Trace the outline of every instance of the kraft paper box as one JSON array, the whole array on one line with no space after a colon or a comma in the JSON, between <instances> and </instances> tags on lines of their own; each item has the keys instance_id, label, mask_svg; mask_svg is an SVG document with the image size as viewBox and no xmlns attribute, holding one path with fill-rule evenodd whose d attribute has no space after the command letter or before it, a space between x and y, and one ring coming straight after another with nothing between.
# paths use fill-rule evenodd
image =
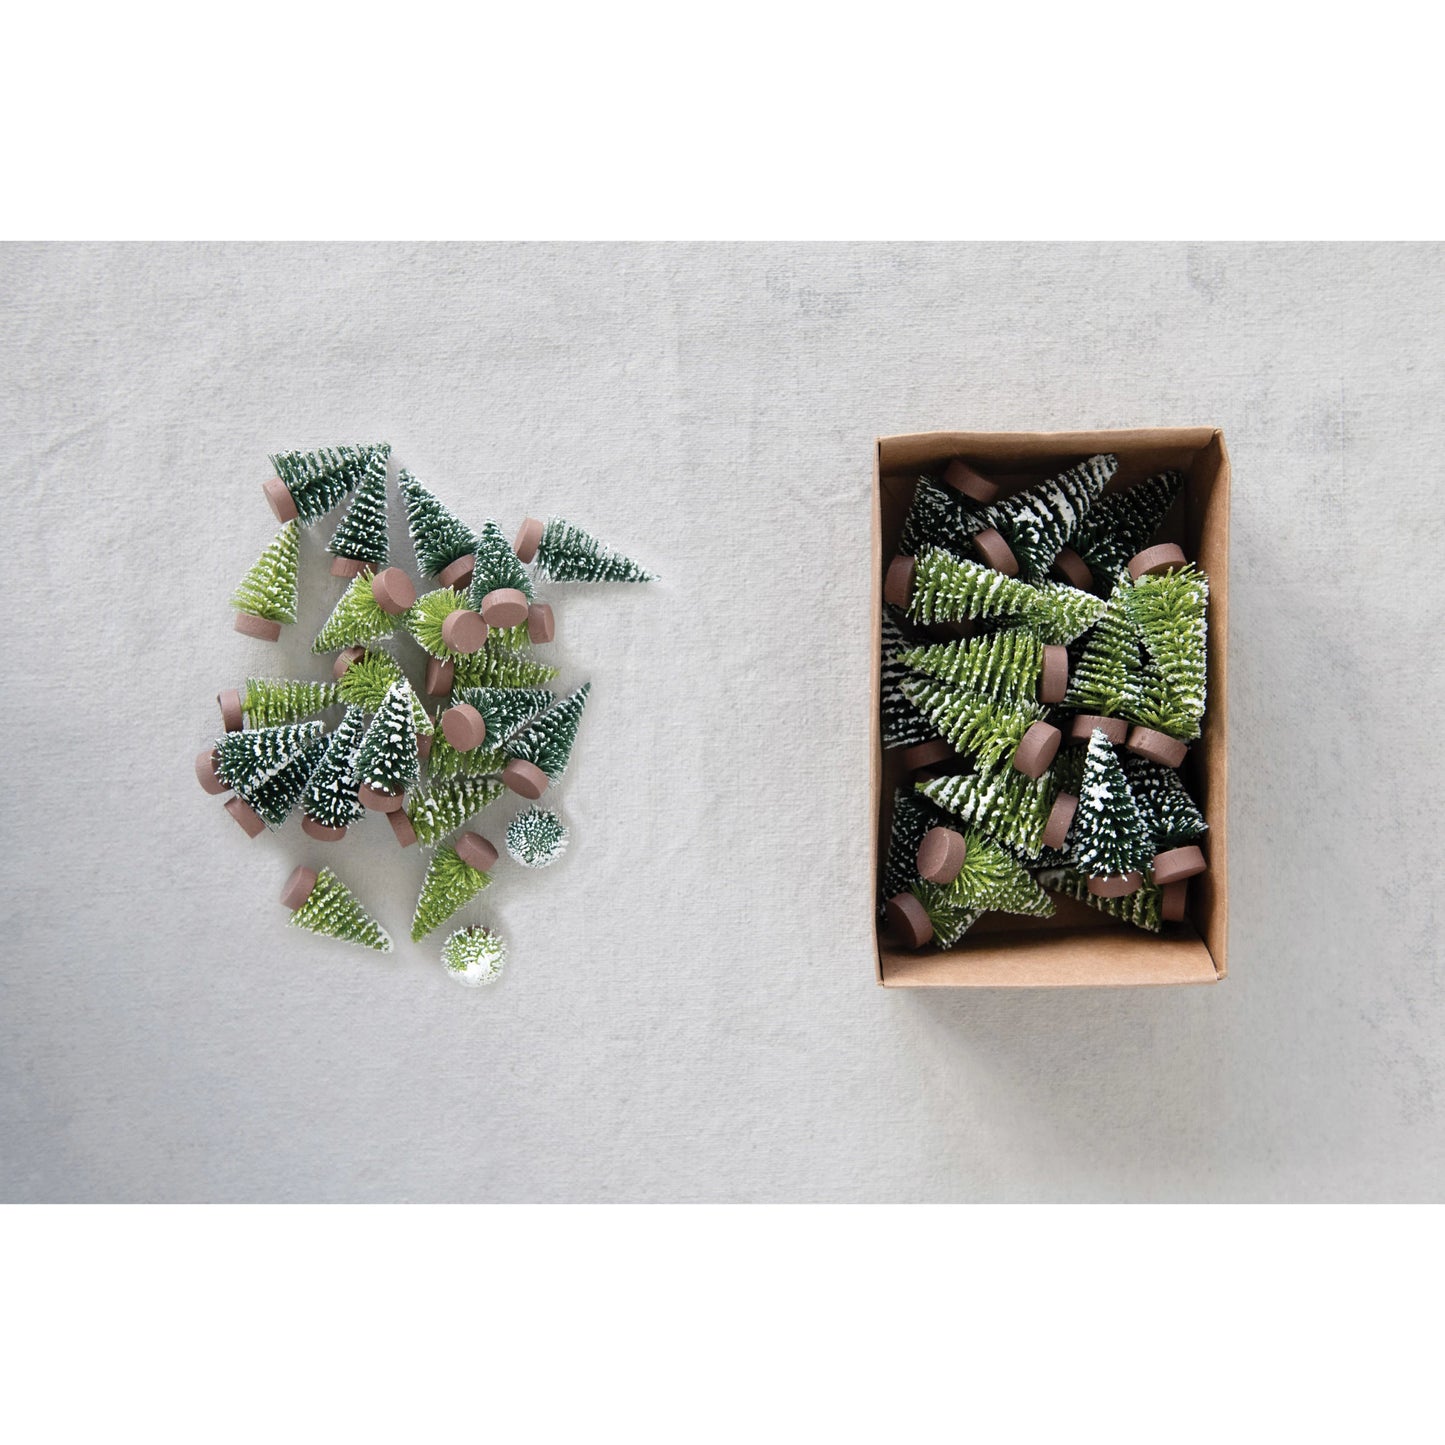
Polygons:
<instances>
[{"instance_id":1,"label":"kraft paper box","mask_svg":"<svg viewBox=\"0 0 1445 1445\"><path fill-rule=\"evenodd\" d=\"M1214 428L1154 428L1112 431L982 433L944 432L879 438L876 446L873 523L871 792L875 829L868 897L874 916L878 982L887 987L1029 987L1150 985L1215 983L1227 970L1228 617L1229 463L1222 432ZM1102 451L1117 455L1120 465L1107 490L1124 488L1170 466L1184 471L1187 480L1157 539L1177 542L1209 577L1208 698L1201 739L1192 744L1182 772L1209 825L1204 845L1210 871L1191 880L1186 920L1157 936L1123 923L1070 898L1054 895L1058 912L1048 920L986 913L954 949L909 951L892 943L877 920L879 861L886 853L893 795L902 777L895 750L882 749L879 712L883 572L894 555L918 475L938 476L949 458L964 456L1010 491Z\"/></svg>"}]
</instances>

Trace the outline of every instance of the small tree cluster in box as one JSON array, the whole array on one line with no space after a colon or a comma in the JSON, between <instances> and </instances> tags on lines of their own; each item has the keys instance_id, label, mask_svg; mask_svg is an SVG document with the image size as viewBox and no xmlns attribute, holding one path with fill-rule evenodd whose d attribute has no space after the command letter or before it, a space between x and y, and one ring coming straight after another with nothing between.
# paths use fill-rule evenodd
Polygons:
<instances>
[{"instance_id":1,"label":"small tree cluster in box","mask_svg":"<svg viewBox=\"0 0 1445 1445\"><path fill-rule=\"evenodd\" d=\"M346 501L347 505L327 544L331 574L344 584L310 650L333 655L328 678L256 677L216 694L224 730L196 757L196 775L207 792L228 795L225 809L250 837L281 826L294 811L311 843L335 845L371 818L386 818L380 836L426 854L410 931L419 940L453 918L491 884L498 851L473 822L506 795L535 801L561 781L572 756L590 684L557 695L549 686L559 670L532 652L553 640L558 619L537 593L538 582L643 582L654 575L569 521L526 519L512 542L491 518L472 526L404 468L396 480L414 553L415 574L393 564L388 535L388 443L277 453L262 491L282 526L234 591L235 630L272 643L298 615L303 529ZM290 874L280 897L295 927L377 951L391 952L392 939L335 872L304 862ZM506 947L495 933L474 922L453 931L441 949L447 975L468 986L493 982L502 972ZM563 855L570 835L552 807L527 807L505 829L507 853L520 866L540 869ZM426 694L442 699L438 718L429 711L395 649L397 639L417 644L410 662L426 668ZM415 577L437 579L419 598Z\"/></svg>"},{"instance_id":2,"label":"small tree cluster in box","mask_svg":"<svg viewBox=\"0 0 1445 1445\"><path fill-rule=\"evenodd\" d=\"M1009 494L965 458L949 463L938 477L920 478L884 583L881 733L906 780L895 794L878 907L892 938L908 947L953 947L984 912L999 911L1046 918L1057 893L1154 932L1184 917L1187 880L1207 870L1204 820L1181 774L1206 713L1208 581L1176 544L1157 539L1186 480L1174 469L1119 487L1116 458L1099 454Z\"/></svg>"}]
</instances>

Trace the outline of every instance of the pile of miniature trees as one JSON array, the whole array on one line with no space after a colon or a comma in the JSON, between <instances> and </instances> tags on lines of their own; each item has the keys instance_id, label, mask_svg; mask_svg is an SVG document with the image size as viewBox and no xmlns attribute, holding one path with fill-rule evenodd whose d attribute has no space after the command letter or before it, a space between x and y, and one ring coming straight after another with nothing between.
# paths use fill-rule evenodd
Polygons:
<instances>
[{"instance_id":1,"label":"pile of miniature trees","mask_svg":"<svg viewBox=\"0 0 1445 1445\"><path fill-rule=\"evenodd\" d=\"M273 643L297 616L300 530L352 498L330 539L331 573L346 584L310 651L334 657L330 681L259 677L217 695L224 731L196 760L197 776L206 792L228 795L224 809L253 838L299 814L301 831L316 844L336 844L369 818L384 817L400 847L419 846L428 857L410 932L418 942L448 921L490 885L499 850L469 824L506 794L533 804L511 818L503 834L508 855L524 868L543 868L563 856L569 830L552 807L535 807L567 770L590 684L559 697L549 686L558 671L533 655L556 636L554 613L536 594L537 582L646 582L654 576L567 521L526 519L512 543L490 519L475 531L405 469L397 475L418 575L435 585L424 593L389 556L387 481L391 447L383 443L278 454L263 490L282 528L238 585L232 601L237 632ZM295 926L378 951L392 951L392 938L334 872L302 865L288 877L281 898ZM494 931L473 923L449 934L441 953L448 975L468 985L491 983L502 973L506 947ZM407 639L425 661L424 693L439 708L435 716L392 651L396 639Z\"/></svg>"},{"instance_id":2,"label":"pile of miniature trees","mask_svg":"<svg viewBox=\"0 0 1445 1445\"><path fill-rule=\"evenodd\" d=\"M880 896L880 911L892 935L906 947L952 947L985 911L1050 916L1058 892L1155 933L1185 916L1188 881L1208 869L1201 843L1207 826L1179 774L1191 741L1199 737L1205 705L1207 580L1176 545L1154 541L1185 480L1175 469L1107 494L1118 459L1098 455L1004 499L998 486L964 458L950 461L939 478L920 478L884 583L882 722L884 746L897 751L907 781L895 794Z\"/></svg>"}]
</instances>

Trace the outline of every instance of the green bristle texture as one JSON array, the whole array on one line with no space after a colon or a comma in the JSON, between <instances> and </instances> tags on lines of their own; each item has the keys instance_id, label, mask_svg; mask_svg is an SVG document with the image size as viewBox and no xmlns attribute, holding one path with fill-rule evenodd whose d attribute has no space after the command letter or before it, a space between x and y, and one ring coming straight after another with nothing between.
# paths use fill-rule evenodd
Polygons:
<instances>
[{"instance_id":1,"label":"green bristle texture","mask_svg":"<svg viewBox=\"0 0 1445 1445\"><path fill-rule=\"evenodd\" d=\"M498 747L524 723L537 716L557 701L556 696L546 688L483 688L464 687L453 689L453 702L471 705L481 715L486 727L486 746Z\"/></svg>"},{"instance_id":2,"label":"green bristle texture","mask_svg":"<svg viewBox=\"0 0 1445 1445\"><path fill-rule=\"evenodd\" d=\"M417 747L417 735L412 706L414 695L407 680L401 679L392 686L363 737L357 759L357 776L360 783L378 791L395 795L403 792L417 780L421 771Z\"/></svg>"},{"instance_id":3,"label":"green bristle texture","mask_svg":"<svg viewBox=\"0 0 1445 1445\"><path fill-rule=\"evenodd\" d=\"M386 491L386 466L383 458L380 465L369 468L361 482L352 501L328 544L328 550L333 556L366 562L378 570L385 568L389 557L388 525Z\"/></svg>"},{"instance_id":4,"label":"green bristle texture","mask_svg":"<svg viewBox=\"0 0 1445 1445\"><path fill-rule=\"evenodd\" d=\"M246 801L270 829L279 828L296 805L326 750L326 738L318 737L306 745L283 767L262 782L247 795Z\"/></svg>"},{"instance_id":5,"label":"green bristle texture","mask_svg":"<svg viewBox=\"0 0 1445 1445\"><path fill-rule=\"evenodd\" d=\"M954 901L982 911L996 911L1035 916L1051 916L1054 906L1019 861L997 842L976 829L966 831L967 852L962 868L947 890Z\"/></svg>"},{"instance_id":6,"label":"green bristle texture","mask_svg":"<svg viewBox=\"0 0 1445 1445\"><path fill-rule=\"evenodd\" d=\"M1103 600L1059 583L1036 587L935 548L917 558L913 593L907 614L918 623L992 619L1024 627L1041 642L1065 646L1092 625L1103 611Z\"/></svg>"},{"instance_id":7,"label":"green bristle texture","mask_svg":"<svg viewBox=\"0 0 1445 1445\"><path fill-rule=\"evenodd\" d=\"M467 752L458 752L449 744L441 727L434 729L431 752L427 760L428 775L432 780L462 777L479 777L499 773L506 763L507 757L500 749L484 745Z\"/></svg>"},{"instance_id":8,"label":"green bristle texture","mask_svg":"<svg viewBox=\"0 0 1445 1445\"><path fill-rule=\"evenodd\" d=\"M909 889L920 880L917 868L917 850L925 835L932 827L949 825L948 816L913 790L899 788L894 795L889 842L884 866L879 909L891 898Z\"/></svg>"},{"instance_id":9,"label":"green bristle texture","mask_svg":"<svg viewBox=\"0 0 1445 1445\"><path fill-rule=\"evenodd\" d=\"M1010 631L964 641L956 641L915 648L904 652L900 660L914 671L932 677L957 689L976 693L1001 701L1036 701L1043 660L1043 644L1024 631Z\"/></svg>"},{"instance_id":10,"label":"green bristle texture","mask_svg":"<svg viewBox=\"0 0 1445 1445\"><path fill-rule=\"evenodd\" d=\"M237 611L278 623L289 624L296 621L298 598L299 530L293 520L284 526L242 579L229 603Z\"/></svg>"},{"instance_id":11,"label":"green bristle texture","mask_svg":"<svg viewBox=\"0 0 1445 1445\"><path fill-rule=\"evenodd\" d=\"M1149 826L1155 851L1160 852L1197 842L1207 830L1208 825L1176 770L1131 754L1124 761L1124 770L1135 799Z\"/></svg>"},{"instance_id":12,"label":"green bristle texture","mask_svg":"<svg viewBox=\"0 0 1445 1445\"><path fill-rule=\"evenodd\" d=\"M1045 869L1038 874L1038 882L1049 891L1062 893L1120 920L1154 933L1159 933L1163 926L1161 911L1162 890L1146 881L1133 893L1123 897L1113 898L1098 897L1088 891L1088 878L1072 869Z\"/></svg>"},{"instance_id":13,"label":"green bristle texture","mask_svg":"<svg viewBox=\"0 0 1445 1445\"><path fill-rule=\"evenodd\" d=\"M325 732L322 723L315 721L256 729L248 729L226 734L214 744L217 755L216 771L221 780L244 798L265 780L281 769L301 751Z\"/></svg>"},{"instance_id":14,"label":"green bristle texture","mask_svg":"<svg viewBox=\"0 0 1445 1445\"><path fill-rule=\"evenodd\" d=\"M476 537L475 567L468 593L468 604L473 610L480 611L483 599L494 590L514 589L522 592L530 602L534 595L532 580L507 539L496 522L488 520Z\"/></svg>"},{"instance_id":15,"label":"green bristle texture","mask_svg":"<svg viewBox=\"0 0 1445 1445\"><path fill-rule=\"evenodd\" d=\"M479 652L455 658L454 687L487 686L521 688L544 687L558 675L558 669L536 662L525 656L494 643L491 636Z\"/></svg>"},{"instance_id":16,"label":"green bristle texture","mask_svg":"<svg viewBox=\"0 0 1445 1445\"><path fill-rule=\"evenodd\" d=\"M1061 549L1077 535L1092 507L1117 469L1118 461L1114 456L1100 453L1048 480L1030 487L986 509L984 525L994 527L1008 543L1018 563L1021 580L1042 581Z\"/></svg>"},{"instance_id":17,"label":"green bristle texture","mask_svg":"<svg viewBox=\"0 0 1445 1445\"><path fill-rule=\"evenodd\" d=\"M491 881L489 875L471 867L450 846L441 846L430 858L421 892L418 899L411 929L412 941L419 941L454 914L486 887Z\"/></svg>"},{"instance_id":18,"label":"green bristle texture","mask_svg":"<svg viewBox=\"0 0 1445 1445\"><path fill-rule=\"evenodd\" d=\"M985 910L973 907L954 898L947 889L920 879L908 888L922 904L928 915L933 928L933 945L941 949L952 948Z\"/></svg>"},{"instance_id":19,"label":"green bristle texture","mask_svg":"<svg viewBox=\"0 0 1445 1445\"><path fill-rule=\"evenodd\" d=\"M297 508L299 523L308 524L332 509L366 477L379 469L383 479L390 450L388 443L322 448L312 452L294 451L275 454L270 459L278 477L285 483Z\"/></svg>"},{"instance_id":20,"label":"green bristle texture","mask_svg":"<svg viewBox=\"0 0 1445 1445\"><path fill-rule=\"evenodd\" d=\"M563 856L569 843L569 831L556 812L533 807L519 813L511 820L506 833L505 844L508 855L522 866L535 869L550 866Z\"/></svg>"},{"instance_id":21,"label":"green bristle texture","mask_svg":"<svg viewBox=\"0 0 1445 1445\"><path fill-rule=\"evenodd\" d=\"M1085 759L1078 806L1071 831L1071 857L1078 871L1093 877L1117 875L1147 870L1154 852L1148 823L1140 810L1110 741L1097 728L1091 736Z\"/></svg>"},{"instance_id":22,"label":"green bristle texture","mask_svg":"<svg viewBox=\"0 0 1445 1445\"><path fill-rule=\"evenodd\" d=\"M537 565L540 575L554 582L614 582L637 583L657 580L656 575L606 546L583 529L556 517L547 520L537 554Z\"/></svg>"},{"instance_id":23,"label":"green bristle texture","mask_svg":"<svg viewBox=\"0 0 1445 1445\"><path fill-rule=\"evenodd\" d=\"M1136 715L1137 721L1179 739L1198 738L1206 701L1206 656L1208 579L1191 564L1160 575L1142 577L1126 592L1125 607L1152 664Z\"/></svg>"},{"instance_id":24,"label":"green bristle texture","mask_svg":"<svg viewBox=\"0 0 1445 1445\"><path fill-rule=\"evenodd\" d=\"M1139 635L1127 613L1125 599L1129 588L1127 582L1114 587L1103 615L1091 634L1079 659L1072 669L1064 706L1099 715L1133 717L1143 701L1146 666Z\"/></svg>"},{"instance_id":25,"label":"green bristle texture","mask_svg":"<svg viewBox=\"0 0 1445 1445\"><path fill-rule=\"evenodd\" d=\"M521 758L540 768L553 783L562 776L569 760L586 700L590 690L590 683L585 683L557 703L533 719L505 740L503 748L509 758Z\"/></svg>"},{"instance_id":26,"label":"green bristle texture","mask_svg":"<svg viewBox=\"0 0 1445 1445\"><path fill-rule=\"evenodd\" d=\"M502 938L487 929L475 926L458 930L449 936L443 946L441 960L452 978L465 986L480 986L494 983L502 974L506 960L506 948Z\"/></svg>"},{"instance_id":27,"label":"green bristle texture","mask_svg":"<svg viewBox=\"0 0 1445 1445\"><path fill-rule=\"evenodd\" d=\"M248 678L242 696L242 710L249 726L256 728L268 727L302 720L333 706L341 699L337 684L300 680Z\"/></svg>"},{"instance_id":28,"label":"green bristle texture","mask_svg":"<svg viewBox=\"0 0 1445 1445\"><path fill-rule=\"evenodd\" d=\"M1127 562L1151 542L1184 484L1183 472L1171 468L1127 489L1105 495L1096 502L1072 546L1089 566L1099 582L1112 582L1127 574Z\"/></svg>"},{"instance_id":29,"label":"green bristle texture","mask_svg":"<svg viewBox=\"0 0 1445 1445\"><path fill-rule=\"evenodd\" d=\"M501 796L505 789L498 779L488 776L459 776L445 779L433 778L425 789L418 790L410 797L407 812L419 843L426 846L436 843L461 827L473 816Z\"/></svg>"},{"instance_id":30,"label":"green bristle texture","mask_svg":"<svg viewBox=\"0 0 1445 1445\"><path fill-rule=\"evenodd\" d=\"M387 954L394 948L391 938L365 911L355 897L329 869L319 869L316 884L306 902L291 915L290 925L355 944Z\"/></svg>"},{"instance_id":31,"label":"green bristle texture","mask_svg":"<svg viewBox=\"0 0 1445 1445\"><path fill-rule=\"evenodd\" d=\"M305 813L326 827L348 827L362 817L365 811L358 797L357 757L366 726L366 715L360 707L348 707L341 722L328 740L325 754L309 778L302 800Z\"/></svg>"},{"instance_id":32,"label":"green bristle texture","mask_svg":"<svg viewBox=\"0 0 1445 1445\"><path fill-rule=\"evenodd\" d=\"M913 678L902 684L903 694L933 725L937 733L957 751L973 756L980 770L987 770L999 763L1009 761L1030 726L1046 717L1046 710L1035 701L1017 700L1010 703Z\"/></svg>"},{"instance_id":33,"label":"green bristle texture","mask_svg":"<svg viewBox=\"0 0 1445 1445\"><path fill-rule=\"evenodd\" d=\"M957 492L925 476L919 478L900 538L900 551L907 555L916 555L921 551L936 547L955 552L967 550L971 537L988 524L982 518L982 509L970 503Z\"/></svg>"},{"instance_id":34,"label":"green bristle texture","mask_svg":"<svg viewBox=\"0 0 1445 1445\"><path fill-rule=\"evenodd\" d=\"M320 654L370 642L391 636L399 620L382 609L376 601L372 589L372 576L364 571L351 581L313 642L312 653Z\"/></svg>"},{"instance_id":35,"label":"green bristle texture","mask_svg":"<svg viewBox=\"0 0 1445 1445\"><path fill-rule=\"evenodd\" d=\"M453 612L467 608L466 596L453 588L440 588L422 595L405 616L405 625L418 644L430 655L439 659L454 659L461 656L446 645L442 635L442 625Z\"/></svg>"},{"instance_id":36,"label":"green bristle texture","mask_svg":"<svg viewBox=\"0 0 1445 1445\"><path fill-rule=\"evenodd\" d=\"M474 552L476 541L474 533L407 470L403 468L398 472L398 484L406 509L408 528L419 570L425 577L432 577L463 556Z\"/></svg>"},{"instance_id":37,"label":"green bristle texture","mask_svg":"<svg viewBox=\"0 0 1445 1445\"><path fill-rule=\"evenodd\" d=\"M923 795L949 813L1030 858L1038 854L1057 789L1049 773L1032 780L1006 762L992 769L928 780L916 786Z\"/></svg>"},{"instance_id":38,"label":"green bristle texture","mask_svg":"<svg viewBox=\"0 0 1445 1445\"><path fill-rule=\"evenodd\" d=\"M403 678L402 670L390 654L380 651L369 651L350 665L338 683L339 696L343 702L360 707L369 714L377 712L393 685ZM431 735L434 731L434 724L423 703L413 690L411 696L413 721L419 735Z\"/></svg>"}]
</instances>

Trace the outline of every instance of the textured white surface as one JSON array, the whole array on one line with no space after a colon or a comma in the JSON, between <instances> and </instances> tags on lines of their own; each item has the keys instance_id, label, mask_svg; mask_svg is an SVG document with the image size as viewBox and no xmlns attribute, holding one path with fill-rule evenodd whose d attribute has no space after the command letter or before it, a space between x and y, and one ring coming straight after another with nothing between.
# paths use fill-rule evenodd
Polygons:
<instances>
[{"instance_id":1,"label":"textured white surface","mask_svg":"<svg viewBox=\"0 0 1445 1445\"><path fill-rule=\"evenodd\" d=\"M0 342L7 592L0 1195L13 1200L993 1200L1441 1198L1445 1168L1439 743L1445 275L1439 246L509 247L6 247L0 254ZM1215 989L1036 994L882 992L872 984L867 871L868 500L871 441L878 432L1218 423L1234 458L1231 979ZM423 863L378 822L330 853L288 829L251 843L195 785L190 758L216 726L215 690L299 663L335 589L319 560L331 523L305 536L302 624L274 650L229 631L228 590L274 530L259 489L268 449L377 437L470 518L562 512L664 574L656 589L553 589L564 683L595 683L561 804L574 844L558 866L532 875L503 859L490 893L464 914L502 929L512 958L496 988L460 990L406 930ZM384 959L289 931L275 896L293 863L325 856L400 940ZM499 842L507 804L483 816Z\"/></svg>"}]
</instances>

